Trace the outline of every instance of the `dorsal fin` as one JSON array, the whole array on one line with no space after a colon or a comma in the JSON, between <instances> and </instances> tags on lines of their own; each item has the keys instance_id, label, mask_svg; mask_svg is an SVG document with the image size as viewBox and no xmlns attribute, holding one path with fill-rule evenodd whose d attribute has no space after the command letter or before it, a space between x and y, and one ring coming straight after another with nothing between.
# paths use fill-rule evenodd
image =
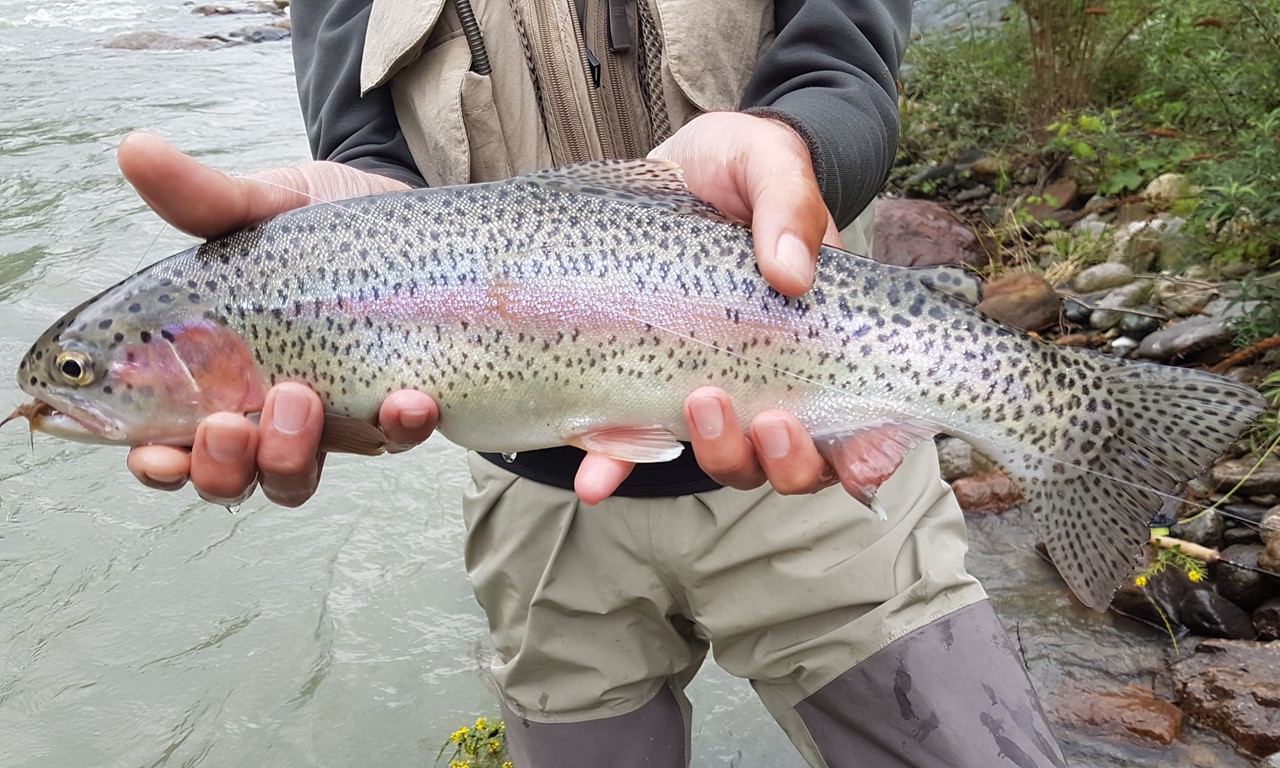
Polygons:
<instances>
[{"instance_id":1,"label":"dorsal fin","mask_svg":"<svg viewBox=\"0 0 1280 768\"><path fill-rule=\"evenodd\" d=\"M954 297L975 306L982 300L983 282L980 276L959 266L951 265L917 267L911 268L913 274L927 287Z\"/></svg>"},{"instance_id":2,"label":"dorsal fin","mask_svg":"<svg viewBox=\"0 0 1280 768\"><path fill-rule=\"evenodd\" d=\"M536 171L515 177L512 183L536 185L562 193L593 196L638 205L663 208L677 213L692 214L724 221L729 220L711 205L692 194L686 186L680 166L673 161L643 158L639 159L593 161Z\"/></svg>"}]
</instances>

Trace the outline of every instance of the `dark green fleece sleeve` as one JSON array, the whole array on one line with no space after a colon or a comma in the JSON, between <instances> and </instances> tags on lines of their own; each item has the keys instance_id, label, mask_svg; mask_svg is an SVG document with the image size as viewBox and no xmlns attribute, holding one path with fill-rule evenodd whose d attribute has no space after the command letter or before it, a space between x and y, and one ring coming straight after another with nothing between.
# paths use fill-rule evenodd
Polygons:
<instances>
[{"instance_id":1,"label":"dark green fleece sleeve","mask_svg":"<svg viewBox=\"0 0 1280 768\"><path fill-rule=\"evenodd\" d=\"M371 0L307 0L292 4L292 47L300 102L313 157L349 164L362 170L387 176L417 187L426 186L400 130L389 87L382 87L360 96L360 68Z\"/></svg>"},{"instance_id":2,"label":"dark green fleece sleeve","mask_svg":"<svg viewBox=\"0 0 1280 768\"><path fill-rule=\"evenodd\" d=\"M778 117L796 128L809 143L818 180L825 200L838 224L843 227L869 204L885 181L895 156L898 131L896 78L910 30L911 0L777 0L775 4L777 38L759 61L744 93L741 107Z\"/></svg>"}]
</instances>

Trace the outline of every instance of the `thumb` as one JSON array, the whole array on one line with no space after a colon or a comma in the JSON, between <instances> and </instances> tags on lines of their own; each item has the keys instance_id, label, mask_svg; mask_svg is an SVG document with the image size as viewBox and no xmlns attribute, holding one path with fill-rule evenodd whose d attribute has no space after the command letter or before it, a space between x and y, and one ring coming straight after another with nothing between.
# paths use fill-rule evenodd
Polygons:
<instances>
[{"instance_id":1,"label":"thumb","mask_svg":"<svg viewBox=\"0 0 1280 768\"><path fill-rule=\"evenodd\" d=\"M799 296L812 287L819 248L823 244L841 246L837 228L826 206L809 162L767 162L768 153L760 153L747 162L747 186L751 217L751 225L760 271L768 283L783 295Z\"/></svg>"}]
</instances>

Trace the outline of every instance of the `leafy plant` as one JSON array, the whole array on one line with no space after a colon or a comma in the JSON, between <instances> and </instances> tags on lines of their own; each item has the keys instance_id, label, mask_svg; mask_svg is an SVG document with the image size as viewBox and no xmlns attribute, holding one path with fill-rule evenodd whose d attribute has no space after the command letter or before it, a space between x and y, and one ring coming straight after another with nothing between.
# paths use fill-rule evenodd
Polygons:
<instances>
[{"instance_id":1,"label":"leafy plant","mask_svg":"<svg viewBox=\"0 0 1280 768\"><path fill-rule=\"evenodd\" d=\"M491 721L484 717L478 717L472 726L465 725L455 730L442 745L436 757L437 764L448 749L453 748L449 758L448 768L514 768L507 751L505 729L505 723L500 720Z\"/></svg>"}]
</instances>

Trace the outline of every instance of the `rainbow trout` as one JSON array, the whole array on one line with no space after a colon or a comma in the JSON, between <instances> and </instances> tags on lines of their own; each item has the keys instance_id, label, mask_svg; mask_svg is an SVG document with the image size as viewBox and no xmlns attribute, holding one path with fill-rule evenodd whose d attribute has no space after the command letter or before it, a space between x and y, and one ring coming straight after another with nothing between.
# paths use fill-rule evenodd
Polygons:
<instances>
[{"instance_id":1,"label":"rainbow trout","mask_svg":"<svg viewBox=\"0 0 1280 768\"><path fill-rule=\"evenodd\" d=\"M675 166L655 161L617 161L538 172L502 182L401 192L303 208L170 257L139 272L68 313L38 340L18 366L20 385L37 400L18 409L37 429L71 439L121 444L190 444L199 420L216 411L255 412L273 382L296 379L314 387L327 406L326 449L376 454L384 438L373 424L382 398L407 386L433 394L441 409L440 433L471 450L509 453L566 444L641 463L670 460L687 437L681 402L698 385L718 385L730 394L744 423L764 409L783 408L799 416L851 495L878 510L874 493L913 445L941 431L965 439L996 461L1018 482L1059 571L1083 602L1102 611L1132 568L1165 495L1205 468L1264 408L1254 388L1206 372L1125 361L1043 343L984 318L948 291L949 272L890 267L824 247L813 291L800 298L783 297L766 286L755 267L750 233L688 193Z\"/></svg>"}]
</instances>

